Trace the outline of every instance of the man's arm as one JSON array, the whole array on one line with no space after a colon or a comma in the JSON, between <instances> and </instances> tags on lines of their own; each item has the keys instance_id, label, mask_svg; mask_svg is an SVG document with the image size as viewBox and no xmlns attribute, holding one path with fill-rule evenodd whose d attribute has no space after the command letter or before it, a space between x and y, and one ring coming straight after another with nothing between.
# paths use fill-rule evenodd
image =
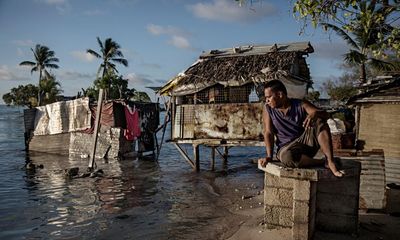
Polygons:
<instances>
[{"instance_id":1,"label":"man's arm","mask_svg":"<svg viewBox=\"0 0 400 240\"><path fill-rule=\"evenodd\" d=\"M274 137L272 129L273 129L271 120L269 114L266 109L266 107L263 107L263 113L264 141L266 149L266 158L264 158L260 159L261 163L261 164L264 168L270 160L271 162L273 155L274 141Z\"/></svg>"},{"instance_id":2,"label":"man's arm","mask_svg":"<svg viewBox=\"0 0 400 240\"><path fill-rule=\"evenodd\" d=\"M303 100L302 105L303 109L304 108L308 115L305 120L303 124L303 127L308 128L312 122L313 122L318 118L319 118L325 121L330 118L330 114L324 110L318 108L307 100Z\"/></svg>"}]
</instances>

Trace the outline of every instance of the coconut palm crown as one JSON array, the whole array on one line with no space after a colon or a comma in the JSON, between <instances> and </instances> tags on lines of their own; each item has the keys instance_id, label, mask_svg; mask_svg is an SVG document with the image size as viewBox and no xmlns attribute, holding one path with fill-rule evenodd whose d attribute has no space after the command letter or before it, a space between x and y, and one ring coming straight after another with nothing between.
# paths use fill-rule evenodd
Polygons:
<instances>
[{"instance_id":1,"label":"coconut palm crown","mask_svg":"<svg viewBox=\"0 0 400 240\"><path fill-rule=\"evenodd\" d=\"M107 38L104 42L104 43L101 41L99 37L97 37L97 40L100 47L100 53L97 52L91 49L87 49L87 53L88 53L98 58L103 60L98 70L97 75L99 78L99 74L101 70L103 70L102 75L103 78L107 73L118 73L115 63L121 64L125 66L126 68L128 65L128 61L124 58L123 54L120 49L120 45L114 41L110 38Z\"/></svg>"},{"instance_id":2,"label":"coconut palm crown","mask_svg":"<svg viewBox=\"0 0 400 240\"><path fill-rule=\"evenodd\" d=\"M38 100L38 104L40 107L41 103L41 99L40 82L44 74L48 78L49 74L46 69L47 68L53 69L57 69L60 67L54 62L59 62L59 59L55 57L55 52L51 50L46 46L38 44L37 44L34 49L31 48L32 53L33 51L34 57L34 61L24 61L19 64L19 65L32 67L31 69L31 73L38 71L39 73L39 81L38 88L39 86Z\"/></svg>"},{"instance_id":3,"label":"coconut palm crown","mask_svg":"<svg viewBox=\"0 0 400 240\"><path fill-rule=\"evenodd\" d=\"M99 79L99 74L102 69L102 74L101 78L104 79L108 75L113 75L118 73L115 63L121 64L127 67L129 62L124 58L123 54L120 49L120 45L116 42L111 39L112 38L107 38L103 43L98 36L97 39L100 49L100 53L97 52L91 49L87 49L87 53L91 54L97 58L102 59L102 62L97 72L97 79ZM108 86L105 95L105 99L107 99L107 96L110 91L110 86Z\"/></svg>"},{"instance_id":4,"label":"coconut palm crown","mask_svg":"<svg viewBox=\"0 0 400 240\"><path fill-rule=\"evenodd\" d=\"M368 65L377 70L390 70L394 66L390 63L374 57L374 51L382 51L382 43L383 45L394 28L391 25L387 23L387 18L396 9L392 8L377 7L372 1L369 5L365 2L361 2L359 6L362 12L369 13L371 14L362 14L353 22L354 26L347 26L343 29L338 26L330 23L320 23L325 30L332 30L338 34L351 47L348 53L344 54L344 59L346 63L360 66L360 83L366 83L366 66Z\"/></svg>"}]
</instances>

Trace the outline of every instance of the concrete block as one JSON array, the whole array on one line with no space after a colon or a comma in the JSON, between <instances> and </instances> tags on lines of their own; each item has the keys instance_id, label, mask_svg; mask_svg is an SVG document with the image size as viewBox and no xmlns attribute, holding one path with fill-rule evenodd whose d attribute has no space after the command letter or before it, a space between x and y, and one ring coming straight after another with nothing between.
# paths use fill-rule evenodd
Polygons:
<instances>
[{"instance_id":1,"label":"concrete block","mask_svg":"<svg viewBox=\"0 0 400 240\"><path fill-rule=\"evenodd\" d=\"M280 188L274 188L270 187L264 190L264 204L273 206L277 206L292 207L293 203L293 192L294 191Z\"/></svg>"},{"instance_id":2,"label":"concrete block","mask_svg":"<svg viewBox=\"0 0 400 240\"><path fill-rule=\"evenodd\" d=\"M268 228L285 227L292 227L293 218L292 217L292 209L290 208L280 207L276 207L265 205L264 209L265 209L264 221Z\"/></svg>"},{"instance_id":3,"label":"concrete block","mask_svg":"<svg viewBox=\"0 0 400 240\"><path fill-rule=\"evenodd\" d=\"M311 182L309 181L299 180L295 180L294 183L293 195L293 199L296 200L309 201L311 194L310 189L311 191Z\"/></svg>"},{"instance_id":4,"label":"concrete block","mask_svg":"<svg viewBox=\"0 0 400 240\"><path fill-rule=\"evenodd\" d=\"M301 223L302 224L307 224L309 223L310 211L310 206L308 201L294 201L293 204L293 219L294 225Z\"/></svg>"},{"instance_id":5,"label":"concrete block","mask_svg":"<svg viewBox=\"0 0 400 240\"><path fill-rule=\"evenodd\" d=\"M279 177L271 174L266 173L265 175L265 179L264 184L265 182L265 188L270 187L282 188L289 189L293 189L293 187L294 179L286 178Z\"/></svg>"},{"instance_id":6,"label":"concrete block","mask_svg":"<svg viewBox=\"0 0 400 240\"><path fill-rule=\"evenodd\" d=\"M309 229L308 224L294 224L292 230L292 239L295 240L305 240L312 239L312 237L313 233L309 231Z\"/></svg>"},{"instance_id":7,"label":"concrete block","mask_svg":"<svg viewBox=\"0 0 400 240\"><path fill-rule=\"evenodd\" d=\"M291 208L276 208L276 210L279 215L279 225L285 227L292 227L293 225L293 209Z\"/></svg>"}]
</instances>

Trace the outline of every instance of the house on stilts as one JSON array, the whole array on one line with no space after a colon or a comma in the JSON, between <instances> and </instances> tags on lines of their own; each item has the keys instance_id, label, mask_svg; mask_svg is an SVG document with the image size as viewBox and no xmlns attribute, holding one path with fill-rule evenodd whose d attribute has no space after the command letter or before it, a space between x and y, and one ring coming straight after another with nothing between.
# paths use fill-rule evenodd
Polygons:
<instances>
[{"instance_id":1,"label":"house on stilts","mask_svg":"<svg viewBox=\"0 0 400 240\"><path fill-rule=\"evenodd\" d=\"M207 51L202 53L197 61L187 69L166 83L157 93L170 96L171 124L171 141L194 170L199 171L200 167L199 145L211 147L211 168L214 169L216 151L226 162L228 154L228 148L236 146L263 146L262 112L263 102L263 95L262 84L273 79L281 79L288 89L289 97L303 98L312 83L308 66L305 58L314 51L309 42L300 42L298 43L245 46ZM194 147L192 158L182 148L181 144L190 144Z\"/></svg>"}]
</instances>

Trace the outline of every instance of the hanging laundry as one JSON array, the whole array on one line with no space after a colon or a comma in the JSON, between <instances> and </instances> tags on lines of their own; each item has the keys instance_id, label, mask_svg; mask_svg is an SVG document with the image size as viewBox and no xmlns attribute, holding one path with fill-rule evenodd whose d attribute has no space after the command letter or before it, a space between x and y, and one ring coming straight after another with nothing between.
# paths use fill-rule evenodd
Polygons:
<instances>
[{"instance_id":1,"label":"hanging laundry","mask_svg":"<svg viewBox=\"0 0 400 240\"><path fill-rule=\"evenodd\" d=\"M126 139L130 141L135 140L141 135L140 123L139 118L139 113L136 109L135 106L133 110L128 106L125 106L126 127L126 129L124 131L124 135L126 138Z\"/></svg>"}]
</instances>

